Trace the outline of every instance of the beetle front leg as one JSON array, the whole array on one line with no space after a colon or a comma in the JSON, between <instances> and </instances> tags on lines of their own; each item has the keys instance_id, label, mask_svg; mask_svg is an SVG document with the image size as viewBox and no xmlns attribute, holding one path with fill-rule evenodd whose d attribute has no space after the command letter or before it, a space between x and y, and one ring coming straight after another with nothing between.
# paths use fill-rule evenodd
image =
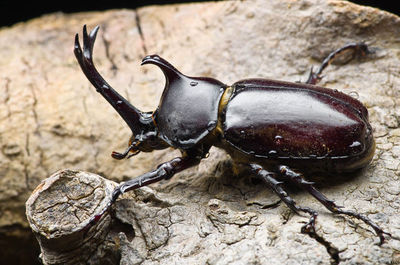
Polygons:
<instances>
[{"instance_id":1,"label":"beetle front leg","mask_svg":"<svg viewBox=\"0 0 400 265\"><path fill-rule=\"evenodd\" d=\"M169 179L175 174L190 167L194 166L200 163L200 159L196 157L185 156L187 157L178 157L171 160L167 162L161 164L154 170L144 174L135 179L130 180L121 184L120 186L115 189L113 196L112 201L115 201L119 195L124 193L127 191L133 190L159 181L163 179Z\"/></svg>"},{"instance_id":2,"label":"beetle front leg","mask_svg":"<svg viewBox=\"0 0 400 265\"><path fill-rule=\"evenodd\" d=\"M385 239L384 235L392 236L391 234L386 232L371 220L367 217L361 214L348 210L340 209L344 207L335 204L334 201L330 200L313 186L313 183L304 180L301 174L295 172L288 167L281 165L279 168L280 173L289 180L301 188L307 191L321 203L330 211L337 214L343 214L349 216L354 217L362 221L366 224L373 228L376 233L380 239L379 245L383 244Z\"/></svg>"},{"instance_id":3,"label":"beetle front leg","mask_svg":"<svg viewBox=\"0 0 400 265\"><path fill-rule=\"evenodd\" d=\"M101 217L111 206L117 199L120 195L128 191L136 189L159 181L165 179L169 179L175 174L188 168L196 165L200 163L201 158L194 156L187 156L179 157L175 158L167 162L161 164L154 170L144 174L134 179L121 183L118 187L114 189L111 198L109 202L106 206L101 213L93 217L90 221L90 225L95 224Z\"/></svg>"},{"instance_id":4,"label":"beetle front leg","mask_svg":"<svg viewBox=\"0 0 400 265\"><path fill-rule=\"evenodd\" d=\"M348 51L352 51L353 53L352 58L350 58L350 60L358 56L364 56L370 53L372 53L371 52L366 44L362 42L358 42L360 43L350 43L330 53L323 61L317 71L314 72L312 68L311 68L309 76L307 82L306 80L306 84L311 84L315 85L316 84L322 79L322 75L321 75L323 71L336 57L343 53Z\"/></svg>"}]
</instances>

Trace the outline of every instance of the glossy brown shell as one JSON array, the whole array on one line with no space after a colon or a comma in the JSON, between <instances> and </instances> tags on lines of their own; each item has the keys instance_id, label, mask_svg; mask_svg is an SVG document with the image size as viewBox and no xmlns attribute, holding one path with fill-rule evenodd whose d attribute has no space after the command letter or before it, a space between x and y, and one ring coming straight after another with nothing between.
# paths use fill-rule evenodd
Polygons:
<instances>
[{"instance_id":1,"label":"glossy brown shell","mask_svg":"<svg viewBox=\"0 0 400 265\"><path fill-rule=\"evenodd\" d=\"M170 145L176 148L187 149L192 148L217 127L218 119L218 112L220 99L225 90L226 85L219 81L211 78L199 77L190 77L181 73L167 61L157 55L150 55L143 59L142 64L154 64L160 67L164 74L166 79L165 87L158 107L154 114L154 120L158 130L158 136Z\"/></svg>"},{"instance_id":2,"label":"glossy brown shell","mask_svg":"<svg viewBox=\"0 0 400 265\"><path fill-rule=\"evenodd\" d=\"M239 151L258 158L288 160L350 160L359 161L370 154L374 146L371 127L368 121L368 113L366 108L357 100L343 93L329 89L310 85L261 79L241 80L233 85L234 90L228 103L225 108L222 122L224 138L230 145ZM362 167L367 161L356 166Z\"/></svg>"},{"instance_id":3,"label":"glossy brown shell","mask_svg":"<svg viewBox=\"0 0 400 265\"><path fill-rule=\"evenodd\" d=\"M187 149L194 146L206 136L216 127L218 120L218 108L220 99L224 91L224 85L215 80L202 78L195 78L183 76L178 79L170 80L169 87L165 90L160 102L156 117L156 122L158 126L160 137L171 145L178 148Z\"/></svg>"}]
</instances>

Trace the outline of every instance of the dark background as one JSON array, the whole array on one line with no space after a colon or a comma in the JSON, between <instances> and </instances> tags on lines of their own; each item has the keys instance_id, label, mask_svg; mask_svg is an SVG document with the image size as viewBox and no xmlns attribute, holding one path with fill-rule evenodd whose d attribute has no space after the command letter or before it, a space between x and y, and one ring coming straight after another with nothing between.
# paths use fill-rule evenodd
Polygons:
<instances>
[{"instance_id":1,"label":"dark background","mask_svg":"<svg viewBox=\"0 0 400 265\"><path fill-rule=\"evenodd\" d=\"M90 11L111 9L120 8L127 8L131 9L146 5L179 3L196 2L206 2L203 0L147 0L137 1L133 0L129 1L119 1L103 0L91 1L79 0L81 1L73 0L64 1L50 0L45 1L41 0L32 0L28 2L15 0L0 0L0 27L5 26L10 26L18 22L23 21L49 13L58 12L70 13L82 11ZM368 6L378 7L379 8L400 15L400 8L396 5L396 1L374 0L352 0L352 2Z\"/></svg>"}]
</instances>

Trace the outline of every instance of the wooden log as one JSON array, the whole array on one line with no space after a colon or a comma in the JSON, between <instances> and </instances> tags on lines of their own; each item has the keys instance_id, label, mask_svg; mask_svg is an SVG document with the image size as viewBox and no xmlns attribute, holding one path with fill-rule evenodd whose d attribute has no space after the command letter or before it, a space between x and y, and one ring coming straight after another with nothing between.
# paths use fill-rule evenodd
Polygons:
<instances>
[{"instance_id":1,"label":"wooden log","mask_svg":"<svg viewBox=\"0 0 400 265\"><path fill-rule=\"evenodd\" d=\"M80 171L62 170L55 173L50 177L44 180L34 191L26 203L26 214L30 225L40 245L41 251L41 257L43 264L84 264L93 259L93 254L106 237L111 225L111 218L108 212L103 215L98 222L93 225L89 223L91 218L97 214L103 209L110 199L111 193L116 184L95 174Z\"/></svg>"}]
</instances>

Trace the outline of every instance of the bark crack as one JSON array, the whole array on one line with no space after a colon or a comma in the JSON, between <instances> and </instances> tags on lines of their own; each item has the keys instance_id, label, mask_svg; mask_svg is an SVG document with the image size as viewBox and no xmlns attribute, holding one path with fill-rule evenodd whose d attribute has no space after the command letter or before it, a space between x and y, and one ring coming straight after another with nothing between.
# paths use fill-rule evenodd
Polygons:
<instances>
[{"instance_id":1,"label":"bark crack","mask_svg":"<svg viewBox=\"0 0 400 265\"><path fill-rule=\"evenodd\" d=\"M104 33L100 35L104 44L105 49L105 53L106 57L109 61L111 64L111 70L115 77L115 75L118 70L118 68L115 62L114 63L114 58L111 56L110 51L110 47L111 41L108 41L105 37L106 34L105 33L107 29L105 25L104 28Z\"/></svg>"},{"instance_id":2,"label":"bark crack","mask_svg":"<svg viewBox=\"0 0 400 265\"><path fill-rule=\"evenodd\" d=\"M30 142L30 137L29 133L26 133L25 145L25 149L27 156L30 156L30 150L29 146Z\"/></svg>"},{"instance_id":3,"label":"bark crack","mask_svg":"<svg viewBox=\"0 0 400 265\"><path fill-rule=\"evenodd\" d=\"M29 179L30 179L29 176L29 172L28 167L26 163L23 164L23 169L25 180L25 184L27 189L30 190Z\"/></svg>"},{"instance_id":4,"label":"bark crack","mask_svg":"<svg viewBox=\"0 0 400 265\"><path fill-rule=\"evenodd\" d=\"M147 51L146 43L145 45L145 40L141 24L141 20L139 14L137 10L134 10L135 18L137 29L141 39L142 43L142 49L145 56L148 52Z\"/></svg>"},{"instance_id":5,"label":"bark crack","mask_svg":"<svg viewBox=\"0 0 400 265\"><path fill-rule=\"evenodd\" d=\"M149 254L149 250L151 249L147 241L147 239L145 235L144 231L139 220L135 214L134 213L133 217L136 224L139 230L141 235L142 235L144 244L147 251L147 257Z\"/></svg>"},{"instance_id":6,"label":"bark crack","mask_svg":"<svg viewBox=\"0 0 400 265\"><path fill-rule=\"evenodd\" d=\"M9 118L10 118L11 114L11 110L9 104L10 97L9 90L10 85L11 81L9 78L5 78L5 86L4 101L4 105L5 105L7 110L7 114L6 117Z\"/></svg>"},{"instance_id":7,"label":"bark crack","mask_svg":"<svg viewBox=\"0 0 400 265\"><path fill-rule=\"evenodd\" d=\"M33 116L36 126L35 130L34 131L36 134L40 136L41 135L40 130L40 125L37 112L36 110L37 102L38 102L34 87L35 86L31 83L29 86L32 96L33 101L31 105L32 112Z\"/></svg>"},{"instance_id":8,"label":"bark crack","mask_svg":"<svg viewBox=\"0 0 400 265\"><path fill-rule=\"evenodd\" d=\"M326 248L327 252L331 258L332 260L332 264L336 265L340 263L340 259L339 254L340 253L339 249L332 244L332 243L327 240L322 236L316 233L317 232L313 229L310 230L312 231L307 231L303 232L315 240Z\"/></svg>"}]
</instances>

